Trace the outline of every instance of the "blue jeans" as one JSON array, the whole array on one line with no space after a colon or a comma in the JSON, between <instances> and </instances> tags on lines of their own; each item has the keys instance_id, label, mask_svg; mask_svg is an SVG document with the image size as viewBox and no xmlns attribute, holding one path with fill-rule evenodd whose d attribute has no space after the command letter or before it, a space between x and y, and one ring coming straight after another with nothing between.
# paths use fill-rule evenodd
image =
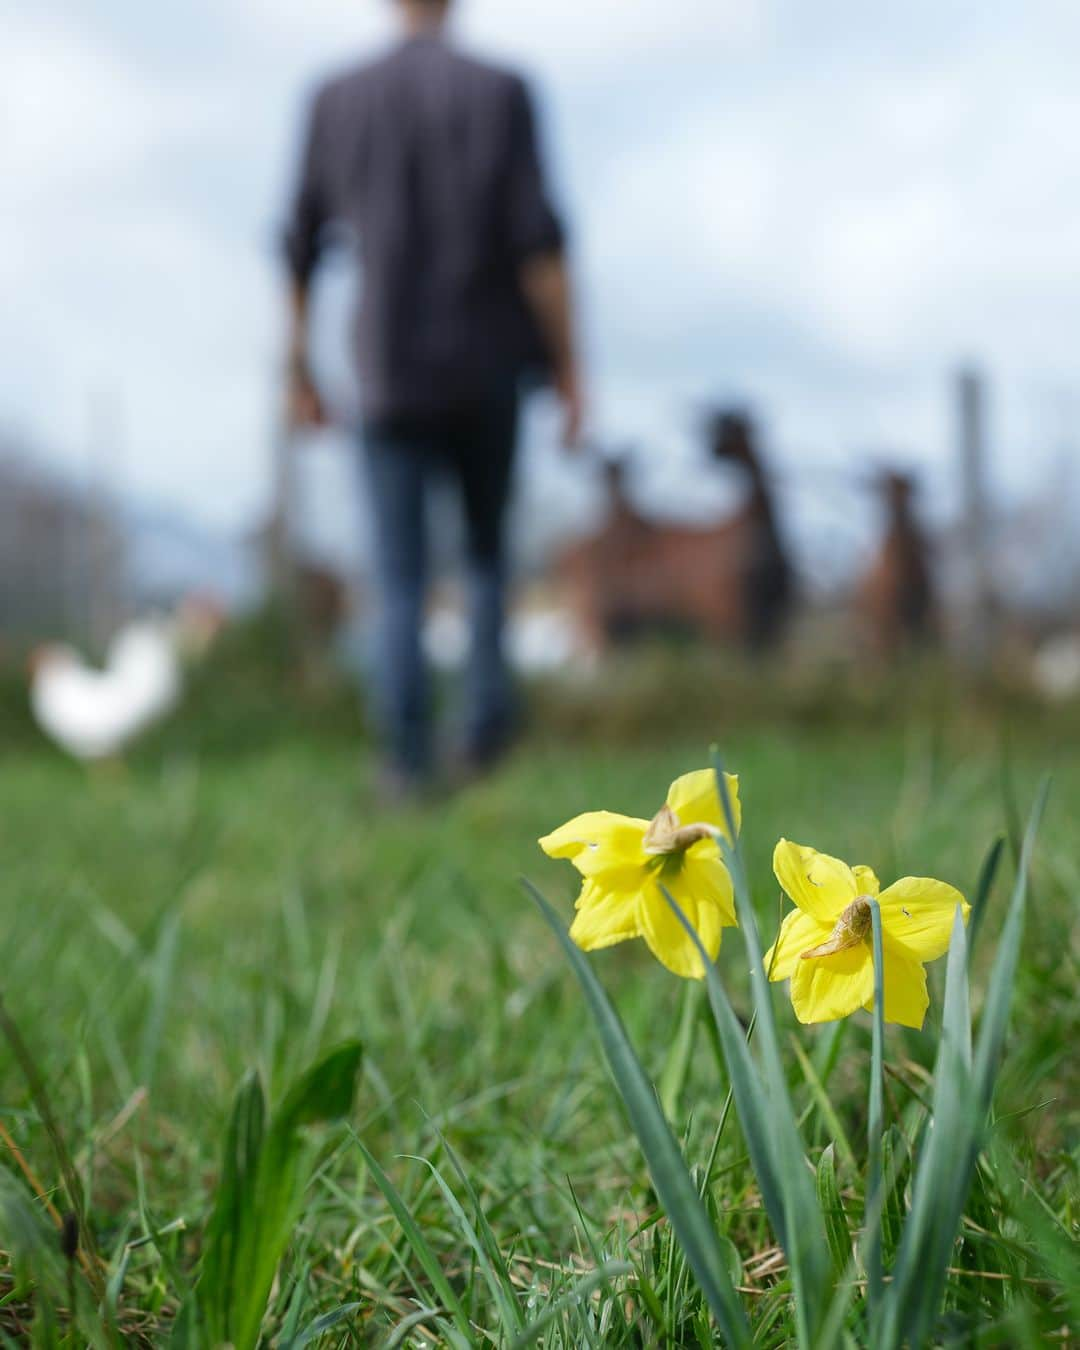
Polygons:
<instances>
[{"instance_id":1,"label":"blue jeans","mask_svg":"<svg viewBox=\"0 0 1080 1350\"><path fill-rule=\"evenodd\" d=\"M504 524L509 499L517 428L518 398L514 389L437 416L383 418L368 423L363 434L373 519L379 606L376 664L377 711L385 750L393 766L408 774L426 774L432 762L428 680L420 642L428 570L424 501L431 482L448 476L456 483L463 505L466 530L467 595L471 642L465 677L465 753L478 761L495 753L508 733L512 710L510 683L502 652L506 575Z\"/></svg>"}]
</instances>

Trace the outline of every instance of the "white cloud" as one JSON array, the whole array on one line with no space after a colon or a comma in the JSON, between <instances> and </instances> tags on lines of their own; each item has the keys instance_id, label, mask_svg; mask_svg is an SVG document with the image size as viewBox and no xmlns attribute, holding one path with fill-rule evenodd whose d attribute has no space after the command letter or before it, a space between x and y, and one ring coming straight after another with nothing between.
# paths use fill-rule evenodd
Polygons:
<instances>
[{"instance_id":1,"label":"white cloud","mask_svg":"<svg viewBox=\"0 0 1080 1350\"><path fill-rule=\"evenodd\" d=\"M297 71L317 63L339 62L357 51L384 41L394 33L392 5L389 0L308 0L303 3L283 3L279 0L223 0L220 11L224 21L242 36L244 45L252 44L264 60L270 55L283 58Z\"/></svg>"},{"instance_id":2,"label":"white cloud","mask_svg":"<svg viewBox=\"0 0 1080 1350\"><path fill-rule=\"evenodd\" d=\"M0 414L31 429L74 467L84 468L90 406L101 393L118 397L126 445L113 459L127 489L187 501L204 514L249 515L262 492L266 376L273 350L267 335L277 321L260 252L260 216L271 216L269 203L250 203L248 220L235 231L216 228L212 158L236 131L233 103L243 104L242 91L208 89L198 73L180 71L172 81L154 80L117 46L74 21L25 17L6 33L10 73L1 94L3 119L13 133L0 139L0 175L6 186L0 229L0 286L17 301L0 313L0 341L8 355L0 380Z\"/></svg>"},{"instance_id":3,"label":"white cloud","mask_svg":"<svg viewBox=\"0 0 1080 1350\"><path fill-rule=\"evenodd\" d=\"M1075 316L1080 310L1080 183L1066 171L1080 117L1072 60L1080 19L1065 0L1041 0L953 32L928 2L897 13L884 37L876 11L734 0L461 0L461 30L472 44L510 54L536 72L549 96L560 168L588 292L600 395L612 427L661 426L669 408L717 388L766 400L782 447L906 443L928 455L944 441L943 370L957 357L983 354L1015 389L1002 399L1013 444L1030 443L1038 401L1015 388L1074 387ZM0 146L0 282L9 305L0 318L0 417L16 416L58 441L77 439L89 388L120 387L129 408L130 470L137 483L206 511L248 515L259 499L280 313L270 229L280 210L301 90L389 30L391 0L200 0L157 21L186 36L172 57L139 53L125 0L108 0L63 19L32 11L6 19ZM143 39L154 23L140 6Z\"/></svg>"},{"instance_id":4,"label":"white cloud","mask_svg":"<svg viewBox=\"0 0 1080 1350\"><path fill-rule=\"evenodd\" d=\"M5 71L0 97L4 134L0 142L0 170L3 174L6 199L24 209L45 211L89 193L95 206L112 184L112 175L136 163L166 139L210 130L196 89L162 88L117 55L103 38L67 22L31 13L5 19Z\"/></svg>"},{"instance_id":5,"label":"white cloud","mask_svg":"<svg viewBox=\"0 0 1080 1350\"><path fill-rule=\"evenodd\" d=\"M599 73L627 70L627 66L648 63L655 71L659 63L693 57L713 60L734 50L744 50L762 38L767 30L771 6L766 0L588 0L546 0L542 3L508 3L504 0L461 0L461 29L465 35L536 65L554 79L578 78L595 79Z\"/></svg>"}]
</instances>

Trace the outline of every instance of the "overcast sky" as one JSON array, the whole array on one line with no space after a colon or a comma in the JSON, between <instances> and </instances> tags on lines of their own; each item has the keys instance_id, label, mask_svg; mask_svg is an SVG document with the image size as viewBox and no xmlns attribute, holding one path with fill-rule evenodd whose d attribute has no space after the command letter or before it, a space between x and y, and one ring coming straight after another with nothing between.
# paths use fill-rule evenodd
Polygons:
<instances>
[{"instance_id":1,"label":"overcast sky","mask_svg":"<svg viewBox=\"0 0 1080 1350\"><path fill-rule=\"evenodd\" d=\"M786 465L853 464L867 451L923 464L945 482L949 436L946 375L959 359L979 359L994 376L994 469L1001 484L1035 482L1080 431L1077 326L1080 319L1079 6L1072 0L882 6L819 0L461 0L459 31L469 45L516 61L533 76L545 108L545 135L583 286L598 435L646 440L661 464L676 463L687 407L712 393L754 401L766 415L774 457ZM317 77L386 38L389 0L187 0L180 6L133 0L0 0L0 422L30 435L51 454L85 473L91 447L116 482L230 527L251 520L263 501L282 308L273 241L293 160L298 113ZM324 349L344 343L339 305L323 312Z\"/></svg>"}]
</instances>

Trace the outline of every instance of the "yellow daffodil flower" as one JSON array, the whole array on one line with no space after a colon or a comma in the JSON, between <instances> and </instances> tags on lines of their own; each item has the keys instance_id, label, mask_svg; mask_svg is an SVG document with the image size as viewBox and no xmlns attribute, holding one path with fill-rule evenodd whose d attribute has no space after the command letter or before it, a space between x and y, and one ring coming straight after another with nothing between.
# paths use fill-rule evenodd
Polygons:
<instances>
[{"instance_id":1,"label":"yellow daffodil flower","mask_svg":"<svg viewBox=\"0 0 1080 1350\"><path fill-rule=\"evenodd\" d=\"M642 936L656 957L672 972L686 978L704 978L704 968L700 953L662 893L661 884L672 894L713 960L719 951L722 927L736 925L731 877L722 861L717 834L728 834L713 770L699 770L680 777L671 786L665 803L651 821L603 811L584 813L538 841L550 857L570 859L584 878L570 935L582 950L594 950ZM726 775L737 831L740 820L737 777Z\"/></svg>"},{"instance_id":2,"label":"yellow daffodil flower","mask_svg":"<svg viewBox=\"0 0 1080 1350\"><path fill-rule=\"evenodd\" d=\"M921 1030L929 1000L923 963L940 957L948 949L957 905L961 905L965 924L971 908L954 887L933 879L905 877L883 890L870 867L855 866L782 839L774 851L774 871L782 887L798 908L784 918L776 943L764 959L772 981L790 979L793 1008L801 1023L818 1023L842 1019L861 1007L873 1010L874 998L871 897L877 899L881 912L885 1020Z\"/></svg>"}]
</instances>

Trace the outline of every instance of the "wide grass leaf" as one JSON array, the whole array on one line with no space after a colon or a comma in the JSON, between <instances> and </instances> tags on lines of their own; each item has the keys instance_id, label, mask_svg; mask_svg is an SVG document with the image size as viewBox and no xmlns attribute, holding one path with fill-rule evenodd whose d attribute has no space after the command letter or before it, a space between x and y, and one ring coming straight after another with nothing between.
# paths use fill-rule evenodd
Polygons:
<instances>
[{"instance_id":1,"label":"wide grass leaf","mask_svg":"<svg viewBox=\"0 0 1080 1350\"><path fill-rule=\"evenodd\" d=\"M971 914L968 927L968 938L969 960L974 953L989 906L989 902L1006 843L1005 836L1001 835L996 838L990 848L982 865L971 902Z\"/></svg>"},{"instance_id":2,"label":"wide grass leaf","mask_svg":"<svg viewBox=\"0 0 1080 1350\"><path fill-rule=\"evenodd\" d=\"M620 1018L582 953L572 942L554 910L536 888L526 881L527 889L559 941L581 985L599 1034L608 1064L649 1167L654 1186L685 1255L728 1346L749 1347L751 1339L746 1317L727 1269L723 1249L651 1084L630 1042Z\"/></svg>"},{"instance_id":3,"label":"wide grass leaf","mask_svg":"<svg viewBox=\"0 0 1080 1350\"><path fill-rule=\"evenodd\" d=\"M942 1033L937 1055L931 1129L915 1169L912 1204L885 1304L876 1344L886 1350L906 1344L921 1345L929 1342L942 1302L952 1250L959 1231L984 1132L1005 1037L1022 938L1028 885L1035 842L1047 799L1047 782L1039 790L1026 830L1009 909L996 954L976 1044L972 1049L967 966L967 937L958 908L948 959Z\"/></svg>"},{"instance_id":4,"label":"wide grass leaf","mask_svg":"<svg viewBox=\"0 0 1080 1350\"><path fill-rule=\"evenodd\" d=\"M818 1161L817 1174L817 1186L818 1200L825 1223L829 1250L832 1260L834 1280L838 1280L844 1276L850 1262L852 1242L845 1211L837 1179L834 1144L830 1143L823 1151Z\"/></svg>"},{"instance_id":5,"label":"wide grass leaf","mask_svg":"<svg viewBox=\"0 0 1080 1350\"><path fill-rule=\"evenodd\" d=\"M354 1040L330 1052L296 1081L268 1123L265 1096L258 1074L249 1073L239 1088L227 1131L222 1171L204 1244L201 1276L190 1304L178 1319L174 1342L192 1348L230 1344L237 1350L251 1350L256 1345L277 1267L291 1237L309 1174L309 1152L301 1127L344 1117L351 1111L363 1048Z\"/></svg>"},{"instance_id":6,"label":"wide grass leaf","mask_svg":"<svg viewBox=\"0 0 1080 1350\"><path fill-rule=\"evenodd\" d=\"M830 1261L825 1225L790 1095L758 926L727 779L717 752L713 756L717 792L728 831L718 842L733 883L739 927L743 939L759 1032L761 1073L755 1073L746 1043L731 1033L737 1021L723 985L703 950L696 934L680 912L680 919L703 954L710 997L735 1089L734 1064L741 1063L750 1077L735 1098L748 1148L753 1135L760 1142L750 1150L764 1198L791 1272L798 1335L804 1344L816 1343L825 1317L830 1275ZM778 1193L770 1203L764 1192L766 1185Z\"/></svg>"}]
</instances>

